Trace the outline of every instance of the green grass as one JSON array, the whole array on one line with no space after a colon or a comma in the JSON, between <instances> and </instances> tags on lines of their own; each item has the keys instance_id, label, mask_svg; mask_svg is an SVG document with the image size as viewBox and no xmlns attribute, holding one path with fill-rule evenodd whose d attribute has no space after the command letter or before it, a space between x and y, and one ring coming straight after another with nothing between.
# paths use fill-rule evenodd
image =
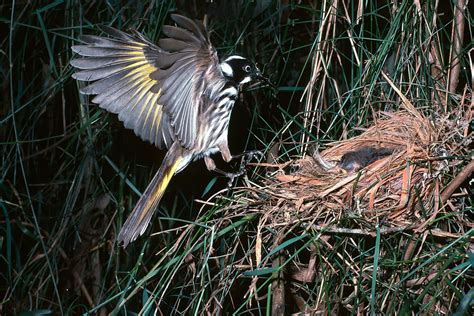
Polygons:
<instances>
[{"instance_id":1,"label":"green grass","mask_svg":"<svg viewBox=\"0 0 474 316\"><path fill-rule=\"evenodd\" d=\"M0 314L90 314L116 312L120 314L198 314L221 310L223 314L231 313L264 315L271 313L274 276L285 274L287 312L312 311L345 314L435 314L472 312L472 237L473 187L463 186L466 194L452 199L456 211L447 206L430 228L442 228L458 237L440 237L427 232L402 231L389 234L374 229L374 236L335 233L303 228L299 223L280 229L261 225L265 217L240 189L226 190L226 180L206 171L203 162L196 162L173 179L156 213L152 229L125 250L116 246L117 233L160 163L164 154L125 130L116 117L99 109L78 93L78 85L71 77L72 46L80 34L99 34L98 25L110 25L123 29L137 29L155 42L161 35L161 26L169 20L169 12L174 10L199 19L209 14L212 40L221 57L236 52L255 60L278 88L249 87L234 110L229 136L231 149L235 154L249 148L268 150L277 143L280 163L304 155L311 146L358 135L361 128L369 126L374 111L393 111L400 107L399 97L380 75L383 70L414 105L428 116L445 115L453 120L463 112L461 101L465 86L471 98L469 52L473 29L471 11L464 10L466 25L460 60L462 66L456 91L446 91L451 66L448 59L452 50L453 4L441 1L436 11L432 2L422 3L423 15L418 14L414 1L367 1L357 21L358 1L280 1L237 1L233 2L181 1L60 1L14 1L0 5L0 138L1 150L0 215ZM289 277L293 268L305 266L314 261L315 276L307 283ZM238 184L259 188L266 171L256 167ZM442 58L435 76L430 50L435 48ZM238 162L230 165L217 161L224 170L238 169ZM275 256L282 256L284 265L272 266ZM263 204L270 198L261 192L255 194ZM361 219L344 218L346 222L364 225ZM261 263L256 262L257 249L261 250ZM451 169L461 171L463 163ZM209 201L204 205L194 199Z\"/></svg>"}]
</instances>

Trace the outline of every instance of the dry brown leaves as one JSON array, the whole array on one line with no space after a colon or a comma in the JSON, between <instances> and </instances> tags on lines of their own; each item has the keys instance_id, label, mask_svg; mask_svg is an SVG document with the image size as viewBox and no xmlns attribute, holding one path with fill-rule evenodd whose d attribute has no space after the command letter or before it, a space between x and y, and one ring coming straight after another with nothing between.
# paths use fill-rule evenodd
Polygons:
<instances>
[{"instance_id":1,"label":"dry brown leaves","mask_svg":"<svg viewBox=\"0 0 474 316\"><path fill-rule=\"evenodd\" d=\"M332 170L326 171L310 156L293 162L293 167L297 166L298 171L285 174L282 168L279 174L269 177L265 181L264 193L270 196L266 204L262 206L262 211L272 216L266 216L269 225L279 226L304 221L321 226L338 222L341 217L349 215L374 224L382 222L387 227L425 226L429 216L439 210L439 194L453 176L453 165L466 163L453 157L468 157L467 143L471 141L463 135L467 121L453 121L447 118L427 118L417 111L412 109L393 113L380 112L373 125L359 136L330 144L320 155L328 161L339 161L343 154L368 146L378 148L391 148L395 150L392 154L374 162L358 172L346 174Z\"/></svg>"}]
</instances>

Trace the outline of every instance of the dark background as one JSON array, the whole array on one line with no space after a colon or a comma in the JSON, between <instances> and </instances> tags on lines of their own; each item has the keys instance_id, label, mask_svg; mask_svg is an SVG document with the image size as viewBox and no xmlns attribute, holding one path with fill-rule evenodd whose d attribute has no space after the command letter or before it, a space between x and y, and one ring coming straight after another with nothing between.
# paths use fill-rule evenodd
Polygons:
<instances>
[{"instance_id":1,"label":"dark background","mask_svg":"<svg viewBox=\"0 0 474 316\"><path fill-rule=\"evenodd\" d=\"M0 3L0 136L2 160L0 170L0 247L2 254L0 265L0 314L18 314L25 311L46 311L54 314L96 312L92 307L100 304L103 314L117 307L117 293L124 294L155 267L162 254L178 242L179 231L150 237L150 233L180 227L183 221L197 222L214 208L197 203L195 199L207 200L215 193L226 188L228 180L206 170L203 160L195 162L173 178L156 212L166 219L153 218L153 226L144 236L125 250L116 248L116 236L122 224L157 169L165 153L142 141L123 126L116 116L96 107L78 93L78 85L71 77L73 70L69 63L73 55L70 48L81 34L100 34L98 25L110 25L123 30L138 30L153 42L160 38L161 25L170 23L169 12L176 12L201 20L206 16L212 40L221 58L236 53L254 60L277 88L254 85L245 87L233 111L229 134L230 149L235 154L255 148L266 152L275 145L278 150L278 162L284 162L302 155L307 150L300 145L303 134L312 145L350 137L369 125L372 114L379 110L397 110L399 103L393 91L379 82L382 68L389 74L411 73L415 64L423 70L412 76L415 87L428 87L424 95L412 90L406 92L416 106L429 112L437 106L430 100L442 98L434 88L440 79L430 75L430 56L425 52L430 34L418 20L412 1L364 1L364 13L357 22L357 1L338 1L330 36L318 33L324 14L336 1L171 1L8 1ZM327 57L326 69L309 89L325 92L320 100L313 96L311 112L320 115L312 131L303 123L305 98L300 101L312 73L312 59L321 38L327 45L320 53ZM445 61L449 59L453 7L450 1L441 1L436 12L432 2L428 1L422 5L428 21L437 13L440 52ZM192 302L194 292L185 287L190 272L178 271L176 279L170 278L170 287L184 290L170 293L162 305L164 313L185 310L186 299L176 298L186 292ZM241 295L251 282L248 277L229 291L227 312L245 301ZM468 58L463 56L459 87L464 87L469 77ZM128 309L138 312L146 298L146 290L142 297L132 296ZM257 182L265 173L265 169L248 167L248 177ZM217 167L229 171L238 169L238 162L227 164L216 154ZM449 95L447 113L456 107L460 95ZM159 275L153 277L147 289L160 289ZM472 42L471 25L465 28L465 42ZM394 22L400 9L407 13L405 17ZM353 54L354 49L363 62L358 66ZM439 77L445 76L448 68L443 66ZM349 30L355 37L351 43L347 36ZM253 222L248 229L251 235L255 226ZM201 280L196 279L194 286L199 288ZM232 190L222 194L231 198ZM240 238L245 243L247 230Z\"/></svg>"}]
</instances>

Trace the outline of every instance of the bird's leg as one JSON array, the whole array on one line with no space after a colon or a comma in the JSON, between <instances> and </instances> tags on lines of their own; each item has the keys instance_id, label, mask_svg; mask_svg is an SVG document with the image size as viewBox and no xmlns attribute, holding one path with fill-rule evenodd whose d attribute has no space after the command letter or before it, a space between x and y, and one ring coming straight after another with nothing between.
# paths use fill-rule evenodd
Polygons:
<instances>
[{"instance_id":1,"label":"bird's leg","mask_svg":"<svg viewBox=\"0 0 474 316\"><path fill-rule=\"evenodd\" d=\"M226 172L222 170L217 168L214 161L211 157L207 156L204 159L206 166L209 171L213 171L222 175L228 178L229 178L228 186L230 187L232 186L235 179L241 176L245 173L245 169L242 170L242 169L237 172Z\"/></svg>"},{"instance_id":2,"label":"bird's leg","mask_svg":"<svg viewBox=\"0 0 474 316\"><path fill-rule=\"evenodd\" d=\"M225 162L230 162L233 158L233 157L228 146L227 141L218 146L219 150L221 153L222 157Z\"/></svg>"},{"instance_id":3,"label":"bird's leg","mask_svg":"<svg viewBox=\"0 0 474 316\"><path fill-rule=\"evenodd\" d=\"M239 173L245 173L245 168L250 161L255 157L262 159L264 156L263 152L258 150L244 151L243 153L236 155L232 155L229 150L227 142L224 143L218 146L224 161L228 162L235 159L242 158L240 165Z\"/></svg>"},{"instance_id":4,"label":"bird's leg","mask_svg":"<svg viewBox=\"0 0 474 316\"><path fill-rule=\"evenodd\" d=\"M231 187L235 179L245 174L246 170L245 168L249 161L256 157L263 157L263 153L257 150L244 152L238 155L232 155L228 146L227 142L226 142L219 145L218 147L221 153L222 157L224 161L229 162L234 159L242 158L240 165L239 171L235 172L227 172L217 168L213 159L207 155L204 159L206 166L209 171L214 171L228 178L229 178L228 186Z\"/></svg>"}]
</instances>

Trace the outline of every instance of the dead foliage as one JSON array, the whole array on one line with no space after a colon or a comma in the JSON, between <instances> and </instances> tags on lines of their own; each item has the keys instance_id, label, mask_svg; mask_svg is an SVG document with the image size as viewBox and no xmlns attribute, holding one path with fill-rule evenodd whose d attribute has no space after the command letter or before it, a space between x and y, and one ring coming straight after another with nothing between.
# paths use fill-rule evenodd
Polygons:
<instances>
[{"instance_id":1,"label":"dead foliage","mask_svg":"<svg viewBox=\"0 0 474 316\"><path fill-rule=\"evenodd\" d=\"M272 218L281 225L287 217L292 219L310 217L319 225L337 222L347 211L356 212L361 219L373 224L380 223L385 227L425 226L430 215L439 211L440 206L439 195L449 181L452 168L469 160L469 145L473 140L465 135L467 121L455 122L449 119L439 117L434 121L419 114L414 115L405 110L393 113L380 112L374 124L359 136L331 144L321 153L321 157L328 161L338 161L346 153L369 147L393 149L393 153L379 159L357 172L346 172L340 168L324 169L313 155L295 161L291 164L295 172L287 173L283 170L266 180L267 190L271 190L274 197L261 211L276 213Z\"/></svg>"},{"instance_id":2,"label":"dead foliage","mask_svg":"<svg viewBox=\"0 0 474 316\"><path fill-rule=\"evenodd\" d=\"M291 301L297 304L288 310L314 312L325 310L328 304L322 302L324 296L331 298L332 294L324 294L309 305L307 293L303 290L305 284L312 284L318 280L324 283L328 274L339 281L347 301L339 303L343 309L353 309L358 296L371 288L361 289L344 279L346 274L364 276L369 285L372 275L362 270L365 264L372 264L373 256L364 264L357 263L358 251L354 254L347 245L356 243L357 238L378 238L399 233L396 242L406 249L403 260L417 259L421 248L414 247L414 241L421 236L445 239L457 238L468 232L473 225L467 214L460 212L453 218L441 220L446 214L458 211L463 208L462 199L468 193L458 187L467 181L474 168L470 149L473 139L468 133L469 114L425 116L413 108L408 107L404 110L390 113L379 112L371 126L358 136L329 144L324 150L294 161L280 164L256 163L268 170L260 186L254 185L242 189L234 196L235 200L225 208L223 218L229 218L236 214L258 214L259 218L254 237L256 241L253 249L244 250L250 255L242 259L242 269L251 271L269 265L280 267L273 274L273 308L278 308ZM347 153L369 147L391 149L392 153L374 161L358 171L347 171L337 166L337 162ZM293 245L286 245L285 250L280 249L282 244L299 238L306 232L319 234L318 241L304 246L297 242ZM404 283L407 288L418 287L421 291L431 279L421 276ZM385 270L376 275L388 284L401 282L398 275ZM398 303L383 300L380 296L381 311L402 308ZM343 272L332 263L331 254L333 250L345 264L347 270ZM248 294L257 293L258 276L254 276ZM328 169L321 165L318 155L336 167ZM347 237L342 248L332 245L343 236ZM391 252L380 245L380 257ZM366 307L362 299L358 310L363 313ZM306 255L297 255L304 247ZM432 278L439 273L432 269ZM459 193L451 196L455 190ZM456 227L456 233L450 227Z\"/></svg>"}]
</instances>

